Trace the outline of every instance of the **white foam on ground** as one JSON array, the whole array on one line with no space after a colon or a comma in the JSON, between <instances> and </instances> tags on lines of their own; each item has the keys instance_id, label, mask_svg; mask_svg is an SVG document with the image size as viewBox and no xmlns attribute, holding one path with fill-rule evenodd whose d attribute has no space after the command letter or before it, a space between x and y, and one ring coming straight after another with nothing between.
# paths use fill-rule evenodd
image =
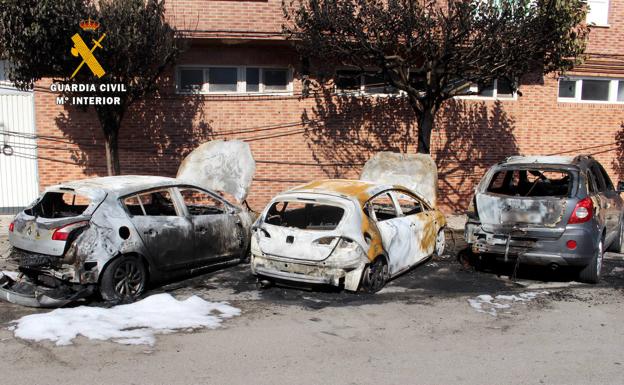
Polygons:
<instances>
[{"instance_id":1,"label":"white foam on ground","mask_svg":"<svg viewBox=\"0 0 624 385\"><path fill-rule=\"evenodd\" d=\"M177 300L169 294L164 293L151 296L135 303L105 308L81 306L74 308L57 309L47 313L28 315L13 322L12 329L16 337L36 341L48 340L60 345L70 345L75 338L81 335L93 340L110 340L121 344L136 345L141 344L154 345L156 334L165 334L180 330L206 328L213 329L219 327L224 319L240 315L239 309L222 302L208 302L196 296L192 296L184 300Z\"/></svg>"},{"instance_id":2,"label":"white foam on ground","mask_svg":"<svg viewBox=\"0 0 624 385\"><path fill-rule=\"evenodd\" d=\"M494 297L488 294L480 295L475 298L468 299L470 306L478 312L489 314L493 316L497 316L499 310L506 309L510 309L513 303L526 303L536 298L541 295L546 295L550 293L546 291L540 292L528 292L511 295L497 295Z\"/></svg>"},{"instance_id":3,"label":"white foam on ground","mask_svg":"<svg viewBox=\"0 0 624 385\"><path fill-rule=\"evenodd\" d=\"M404 293L409 291L409 289L404 287L392 286L385 286L385 287L381 289L378 293L381 294L400 293Z\"/></svg>"}]
</instances>

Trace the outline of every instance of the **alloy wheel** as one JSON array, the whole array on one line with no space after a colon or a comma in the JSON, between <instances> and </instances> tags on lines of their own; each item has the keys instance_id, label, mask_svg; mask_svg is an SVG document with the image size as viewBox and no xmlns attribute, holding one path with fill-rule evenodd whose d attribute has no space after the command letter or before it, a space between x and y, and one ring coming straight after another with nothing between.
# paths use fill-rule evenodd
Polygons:
<instances>
[{"instance_id":1,"label":"alloy wheel","mask_svg":"<svg viewBox=\"0 0 624 385\"><path fill-rule=\"evenodd\" d=\"M115 291L120 297L135 297L142 292L144 283L143 271L137 264L138 262L134 260L127 260L118 265L113 275L113 280Z\"/></svg>"}]
</instances>

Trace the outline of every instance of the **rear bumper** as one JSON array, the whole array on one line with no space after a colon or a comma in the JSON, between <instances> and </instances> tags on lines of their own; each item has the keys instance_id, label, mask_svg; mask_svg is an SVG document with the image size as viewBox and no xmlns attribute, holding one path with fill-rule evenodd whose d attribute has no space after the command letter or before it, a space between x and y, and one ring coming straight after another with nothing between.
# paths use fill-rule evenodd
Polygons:
<instances>
[{"instance_id":1,"label":"rear bumper","mask_svg":"<svg viewBox=\"0 0 624 385\"><path fill-rule=\"evenodd\" d=\"M69 264L64 262L64 258L45 254L40 254L22 250L13 246L9 258L18 265L21 271L28 273L28 275L36 275L38 274L52 277L70 284L85 284L83 285L93 284L98 282L98 275L97 264L93 262Z\"/></svg>"},{"instance_id":2,"label":"rear bumper","mask_svg":"<svg viewBox=\"0 0 624 385\"><path fill-rule=\"evenodd\" d=\"M64 285L59 282L57 287L50 287L36 284L23 277L16 278L0 273L0 300L20 305L29 307L48 308L61 307L77 300L90 296L93 292L93 286L88 286L81 287L77 290L70 286Z\"/></svg>"},{"instance_id":3,"label":"rear bumper","mask_svg":"<svg viewBox=\"0 0 624 385\"><path fill-rule=\"evenodd\" d=\"M302 261L271 256L264 254L252 254L251 267L253 275L287 281L311 284L329 285L339 287L344 286L345 290L355 291L358 289L361 277L365 267L365 263L363 262L356 266L343 267L335 266L328 266L321 262Z\"/></svg>"},{"instance_id":4,"label":"rear bumper","mask_svg":"<svg viewBox=\"0 0 624 385\"><path fill-rule=\"evenodd\" d=\"M597 244L592 230L584 228L567 228L562 235L556 238L550 238L524 237L520 235L512 235L510 239L507 234L498 234L485 232L478 223L468 222L465 228L465 238L474 253L493 255L497 258L515 260L519 258L522 263L537 265L547 265L556 264L562 266L585 266L590 263L597 250ZM570 240L574 240L577 244L576 249L569 249L566 244Z\"/></svg>"}]
</instances>

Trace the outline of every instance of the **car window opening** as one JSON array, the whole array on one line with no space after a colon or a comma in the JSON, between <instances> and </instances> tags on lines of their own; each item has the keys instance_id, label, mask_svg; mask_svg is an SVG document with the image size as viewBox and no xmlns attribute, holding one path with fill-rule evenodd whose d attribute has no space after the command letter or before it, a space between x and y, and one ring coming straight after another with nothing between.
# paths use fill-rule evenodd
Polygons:
<instances>
[{"instance_id":1,"label":"car window opening","mask_svg":"<svg viewBox=\"0 0 624 385\"><path fill-rule=\"evenodd\" d=\"M87 209L91 203L90 199L84 196L73 193L51 192L47 192L43 196L33 207L25 210L26 214L38 217L51 219L56 218L66 218L78 216L82 214Z\"/></svg>"},{"instance_id":2,"label":"car window opening","mask_svg":"<svg viewBox=\"0 0 624 385\"><path fill-rule=\"evenodd\" d=\"M413 197L404 193L399 193L395 196L397 197L397 201L399 205L404 216L408 216L417 214L422 212L423 210L422 204L416 199Z\"/></svg>"},{"instance_id":3,"label":"car window opening","mask_svg":"<svg viewBox=\"0 0 624 385\"><path fill-rule=\"evenodd\" d=\"M222 201L203 191L195 189L184 189L180 190L184 203L190 215L198 216L199 215L209 215L222 214L226 212L225 205Z\"/></svg>"},{"instance_id":4,"label":"car window opening","mask_svg":"<svg viewBox=\"0 0 624 385\"><path fill-rule=\"evenodd\" d=\"M375 217L378 221L382 221L395 218L398 216L394 203L391 197L388 193L377 195L377 196L370 200L368 204L370 208L374 211Z\"/></svg>"},{"instance_id":5,"label":"car window opening","mask_svg":"<svg viewBox=\"0 0 624 385\"><path fill-rule=\"evenodd\" d=\"M503 195L522 197L567 197L571 194L572 180L570 171L560 170L530 169L509 169L496 172L487 189L487 192Z\"/></svg>"},{"instance_id":6,"label":"car window opening","mask_svg":"<svg viewBox=\"0 0 624 385\"><path fill-rule=\"evenodd\" d=\"M344 209L331 205L314 203L289 201L291 202L275 202L269 209L266 216L266 223L273 225L285 227L292 227L305 230L334 230L340 222L344 214Z\"/></svg>"},{"instance_id":7,"label":"car window opening","mask_svg":"<svg viewBox=\"0 0 624 385\"><path fill-rule=\"evenodd\" d=\"M139 194L124 199L124 204L129 212L134 216L141 216L145 215L150 216L176 216L177 214L170 194L168 190L163 190Z\"/></svg>"}]
</instances>

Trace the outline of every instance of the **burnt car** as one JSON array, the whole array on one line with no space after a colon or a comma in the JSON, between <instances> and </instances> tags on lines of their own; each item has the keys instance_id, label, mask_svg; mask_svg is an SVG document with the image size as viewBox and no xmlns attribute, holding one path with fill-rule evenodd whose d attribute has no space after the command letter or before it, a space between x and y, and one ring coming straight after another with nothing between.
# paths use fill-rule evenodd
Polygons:
<instances>
[{"instance_id":1,"label":"burnt car","mask_svg":"<svg viewBox=\"0 0 624 385\"><path fill-rule=\"evenodd\" d=\"M9 240L13 248L10 256L19 266L20 277L4 275L0 280L0 296L6 300L30 306L59 306L98 291L103 299L111 301L131 301L140 296L149 282L192 273L207 266L238 261L247 257L251 225L256 217L234 200L244 201L255 167L248 145L242 142L225 142L217 141L204 144L190 154L180 167L177 178L150 176L117 176L88 179L65 183L46 189L34 203L16 216L9 229ZM233 198L225 199L224 194L230 194Z\"/></svg>"},{"instance_id":2,"label":"burnt car","mask_svg":"<svg viewBox=\"0 0 624 385\"><path fill-rule=\"evenodd\" d=\"M262 212L253 227L251 246L251 268L254 275L263 280L310 285L330 285L352 291L378 292L389 279L398 275L435 254L442 254L445 245L444 228L446 223L444 215L436 209L437 169L430 156L387 153L379 153L366 163L360 180L322 180L312 182L277 195Z\"/></svg>"},{"instance_id":3,"label":"burnt car","mask_svg":"<svg viewBox=\"0 0 624 385\"><path fill-rule=\"evenodd\" d=\"M616 190L608 175L600 163L590 156L565 157L561 156L513 156L492 167L485 175L479 184L468 212L468 219L465 229L465 239L479 260L495 258L520 263L549 266L554 269L564 266L579 269L579 279L584 282L595 283L600 279L603 254L608 248L621 253L623 245L623 203L620 193L623 189L621 182Z\"/></svg>"}]
</instances>

